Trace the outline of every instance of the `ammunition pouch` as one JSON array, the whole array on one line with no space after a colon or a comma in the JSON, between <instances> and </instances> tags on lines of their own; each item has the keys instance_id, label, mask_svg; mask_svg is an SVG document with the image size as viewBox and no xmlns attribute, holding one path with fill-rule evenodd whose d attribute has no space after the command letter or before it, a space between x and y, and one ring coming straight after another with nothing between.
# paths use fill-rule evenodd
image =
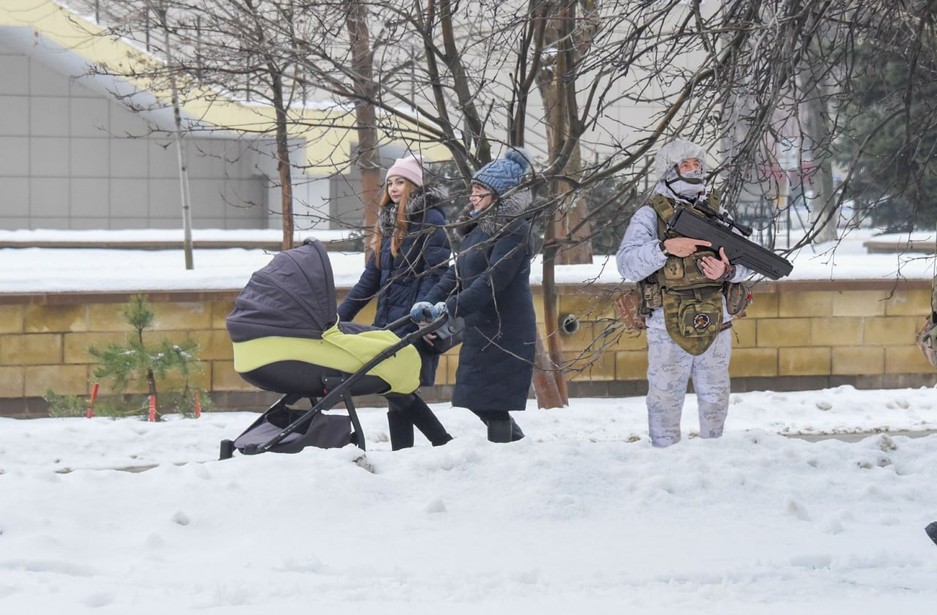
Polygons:
<instances>
[{"instance_id":1,"label":"ammunition pouch","mask_svg":"<svg viewBox=\"0 0 937 615\"><path fill-rule=\"evenodd\" d=\"M635 333L646 329L646 317L650 315L654 309L662 307L661 287L657 282L657 276L655 274L635 284L637 288L623 291L616 300L616 305L620 321L627 333Z\"/></svg>"},{"instance_id":2,"label":"ammunition pouch","mask_svg":"<svg viewBox=\"0 0 937 615\"><path fill-rule=\"evenodd\" d=\"M656 274L642 281L637 285L640 301L640 313L645 316L650 315L653 310L662 307L661 289L656 279Z\"/></svg>"},{"instance_id":3,"label":"ammunition pouch","mask_svg":"<svg viewBox=\"0 0 937 615\"><path fill-rule=\"evenodd\" d=\"M722 285L680 290L666 288L661 292L666 328L670 336L683 350L693 355L699 355L706 351L723 329L723 318Z\"/></svg>"},{"instance_id":4,"label":"ammunition pouch","mask_svg":"<svg viewBox=\"0 0 937 615\"><path fill-rule=\"evenodd\" d=\"M640 297L640 290L630 289L621 293L616 300L616 306L620 320L626 333L636 333L646 328L645 315L641 308L642 301Z\"/></svg>"},{"instance_id":5,"label":"ammunition pouch","mask_svg":"<svg viewBox=\"0 0 937 615\"><path fill-rule=\"evenodd\" d=\"M749 285L740 282L736 283L730 282L725 282L723 291L726 301L726 309L729 315L741 317L745 315L745 311L747 307L752 301L752 293Z\"/></svg>"},{"instance_id":6,"label":"ammunition pouch","mask_svg":"<svg viewBox=\"0 0 937 615\"><path fill-rule=\"evenodd\" d=\"M670 256L658 274L658 279L661 286L669 290L686 290L717 285L721 287L721 283L715 282L704 275L701 266L701 260L707 256L713 256L709 251L699 251L686 257Z\"/></svg>"}]
</instances>

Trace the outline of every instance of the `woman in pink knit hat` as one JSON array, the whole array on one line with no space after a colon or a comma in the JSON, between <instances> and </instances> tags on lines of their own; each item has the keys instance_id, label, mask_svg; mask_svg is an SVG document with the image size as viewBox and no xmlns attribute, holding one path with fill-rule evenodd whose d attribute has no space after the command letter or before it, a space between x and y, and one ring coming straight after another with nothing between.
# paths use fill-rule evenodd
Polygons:
<instances>
[{"instance_id":1,"label":"woman in pink knit hat","mask_svg":"<svg viewBox=\"0 0 937 615\"><path fill-rule=\"evenodd\" d=\"M411 155L396 160L387 173L377 221L370 241L371 255L360 278L337 309L340 321L349 322L373 299L377 300L373 325L383 327L409 314L415 301L435 285L447 268L451 252L444 228L446 220L442 207L445 197L440 191L424 186L423 160ZM414 443L414 425L435 446L444 444L452 438L428 406L417 394L406 395L388 394L388 423L392 450L412 447ZM429 347L418 345L422 359L421 385L428 386L434 384L439 358ZM400 336L416 329L417 325L409 321L406 326L396 332Z\"/></svg>"}]
</instances>

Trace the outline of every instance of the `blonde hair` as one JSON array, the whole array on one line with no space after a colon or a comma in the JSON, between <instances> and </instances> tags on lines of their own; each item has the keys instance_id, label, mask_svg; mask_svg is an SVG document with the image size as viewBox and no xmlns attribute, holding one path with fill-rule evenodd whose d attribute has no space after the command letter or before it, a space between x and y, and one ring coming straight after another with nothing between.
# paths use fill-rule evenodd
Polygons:
<instances>
[{"instance_id":1,"label":"blonde hair","mask_svg":"<svg viewBox=\"0 0 937 615\"><path fill-rule=\"evenodd\" d=\"M400 201L397 205L396 215L394 223L394 229L391 239L391 253L395 258L399 252L409 228L409 220L407 214L407 205L412 192L418 189L410 180L404 178L404 188L401 195ZM371 241L371 248L377 265L380 266L380 256L383 233L380 217L379 215ZM385 182L379 208L384 210L392 201L387 186Z\"/></svg>"}]
</instances>

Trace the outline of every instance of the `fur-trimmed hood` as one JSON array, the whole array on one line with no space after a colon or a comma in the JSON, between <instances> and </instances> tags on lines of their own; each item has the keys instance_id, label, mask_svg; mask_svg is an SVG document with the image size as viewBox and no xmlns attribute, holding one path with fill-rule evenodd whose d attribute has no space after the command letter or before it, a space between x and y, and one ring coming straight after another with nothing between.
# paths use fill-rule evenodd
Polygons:
<instances>
[{"instance_id":1,"label":"fur-trimmed hood","mask_svg":"<svg viewBox=\"0 0 937 615\"><path fill-rule=\"evenodd\" d=\"M443 209L443 205L448 197L446 190L439 187L420 187L410 193L407 203L407 216L412 222L422 221L427 210L433 208ZM397 208L397 204L391 201L379 210L379 221L384 232L392 232L395 223Z\"/></svg>"},{"instance_id":2,"label":"fur-trimmed hood","mask_svg":"<svg viewBox=\"0 0 937 615\"><path fill-rule=\"evenodd\" d=\"M487 235L494 235L500 230L513 221L524 217L532 204L532 195L530 189L521 189L499 198L473 217L474 206L470 203L465 207L458 218L456 231L461 238L467 235L478 225Z\"/></svg>"}]
</instances>

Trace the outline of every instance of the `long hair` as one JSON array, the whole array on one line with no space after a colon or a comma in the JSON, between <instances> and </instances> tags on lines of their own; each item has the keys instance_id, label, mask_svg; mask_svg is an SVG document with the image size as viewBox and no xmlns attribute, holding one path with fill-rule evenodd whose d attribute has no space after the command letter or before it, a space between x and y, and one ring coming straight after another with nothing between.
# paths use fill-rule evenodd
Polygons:
<instances>
[{"instance_id":1,"label":"long hair","mask_svg":"<svg viewBox=\"0 0 937 615\"><path fill-rule=\"evenodd\" d=\"M391 238L391 254L396 258L402 245L409 228L409 219L407 214L408 204L411 194L417 187L410 181L405 179L400 201L397 205L393 232ZM379 215L375 225L375 229L372 235L371 248L377 265L380 266L380 256L383 233L382 217ZM385 184L379 207L382 212L392 201L386 183Z\"/></svg>"}]
</instances>

